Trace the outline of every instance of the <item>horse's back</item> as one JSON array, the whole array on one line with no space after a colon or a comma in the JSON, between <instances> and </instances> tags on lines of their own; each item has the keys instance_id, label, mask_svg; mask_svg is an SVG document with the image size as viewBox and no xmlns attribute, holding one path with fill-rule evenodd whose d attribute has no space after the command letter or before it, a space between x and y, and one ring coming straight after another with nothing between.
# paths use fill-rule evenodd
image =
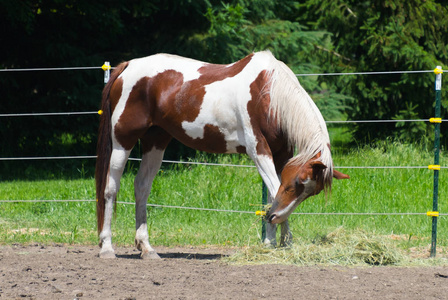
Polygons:
<instances>
[{"instance_id":1,"label":"horse's back","mask_svg":"<svg viewBox=\"0 0 448 300\"><path fill-rule=\"evenodd\" d=\"M120 76L122 83L122 93L117 107L119 116L115 121L127 114L124 118L140 129L131 129L140 132L144 131L144 126L159 126L183 143L196 149L213 152L243 152L247 142L246 138L248 131L252 130L248 107L248 102L252 100L259 101L261 89L267 86L268 74L271 70L273 56L267 52L259 52L250 55L237 62L226 65L213 64L169 54L158 54L142 58L131 60L126 68Z\"/></svg>"},{"instance_id":2,"label":"horse's back","mask_svg":"<svg viewBox=\"0 0 448 300\"><path fill-rule=\"evenodd\" d=\"M185 82L186 81L197 79L200 75L197 70L208 63L175 55L161 53L131 60L127 69L127 72L122 75L125 76L131 76L137 79L139 77L153 77L168 70L173 70L182 73Z\"/></svg>"},{"instance_id":3,"label":"horse's back","mask_svg":"<svg viewBox=\"0 0 448 300\"><path fill-rule=\"evenodd\" d=\"M173 71L181 73L183 77L183 82L188 82L197 79L201 79L202 84L206 85L211 83L240 75L240 77L248 76L255 71L258 74L261 70L272 67L272 61L276 61L269 51L264 51L253 53L234 63L228 64L214 64L176 55L161 53L145 57L130 60L126 69L121 76L128 77L130 81L134 80L138 80L143 77L154 77L166 71ZM247 83L247 80L242 81Z\"/></svg>"}]
</instances>

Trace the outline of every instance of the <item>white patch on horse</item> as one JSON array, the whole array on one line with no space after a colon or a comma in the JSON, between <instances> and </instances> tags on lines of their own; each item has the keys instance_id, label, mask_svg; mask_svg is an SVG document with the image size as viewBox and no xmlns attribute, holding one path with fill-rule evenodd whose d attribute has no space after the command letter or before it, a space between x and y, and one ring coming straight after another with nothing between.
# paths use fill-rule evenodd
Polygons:
<instances>
[{"instance_id":1,"label":"white patch on horse","mask_svg":"<svg viewBox=\"0 0 448 300\"><path fill-rule=\"evenodd\" d=\"M280 181L276 172L272 158L266 155L257 155L253 158L249 153L249 155L254 162L271 196L267 201L272 202L272 198L276 196L277 193L280 186Z\"/></svg>"},{"instance_id":2,"label":"white patch on horse","mask_svg":"<svg viewBox=\"0 0 448 300\"><path fill-rule=\"evenodd\" d=\"M238 85L239 77L226 78L223 81L215 82L205 87L206 91L200 111L196 119L192 122L186 121L182 122L182 127L187 135L194 139L204 139L204 129L206 125L216 126L223 135L226 142L227 152L236 152L236 147L245 143L240 139L244 136L240 119L235 112L235 107L240 108L236 111L245 110L241 113L248 116L247 107L247 103L251 98L249 86L246 84ZM229 90L231 86L238 86L237 90L233 89ZM247 118L247 116L242 116L242 118Z\"/></svg>"},{"instance_id":3,"label":"white patch on horse","mask_svg":"<svg viewBox=\"0 0 448 300\"><path fill-rule=\"evenodd\" d=\"M247 104L252 98L250 90L250 86L256 79L261 72L266 69L267 65L265 60L259 55L254 55L251 61L240 73L220 81L217 81L205 86L205 93L199 114L195 120L191 122L186 121L182 122L182 127L187 135L194 139L203 139L206 125L216 126L223 135L226 142L226 153L236 153L238 145L247 147L248 143L257 144L253 132L249 114L247 108Z\"/></svg>"},{"instance_id":4,"label":"white patch on horse","mask_svg":"<svg viewBox=\"0 0 448 300\"><path fill-rule=\"evenodd\" d=\"M185 82L197 79L202 75L197 71L202 67L207 64L206 63L199 61L174 55L166 54L157 54L152 56L131 60L127 69L131 67L133 68L133 72L137 73L142 74L137 80L144 76L153 77L158 74L168 70L172 70L177 71L182 73L184 82Z\"/></svg>"}]
</instances>

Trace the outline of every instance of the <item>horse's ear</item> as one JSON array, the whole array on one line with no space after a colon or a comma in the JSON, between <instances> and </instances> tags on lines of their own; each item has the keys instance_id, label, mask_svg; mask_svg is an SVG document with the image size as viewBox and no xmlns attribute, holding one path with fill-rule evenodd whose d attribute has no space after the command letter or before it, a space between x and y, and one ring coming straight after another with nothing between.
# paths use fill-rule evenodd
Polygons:
<instances>
[{"instance_id":1,"label":"horse's ear","mask_svg":"<svg viewBox=\"0 0 448 300\"><path fill-rule=\"evenodd\" d=\"M333 170L333 177L337 179L350 179L350 176L346 174L344 174L336 170Z\"/></svg>"},{"instance_id":2,"label":"horse's ear","mask_svg":"<svg viewBox=\"0 0 448 300\"><path fill-rule=\"evenodd\" d=\"M321 161L314 161L310 163L310 165L313 171L312 180L316 180L317 177L321 171L327 168Z\"/></svg>"},{"instance_id":3,"label":"horse's ear","mask_svg":"<svg viewBox=\"0 0 448 300\"><path fill-rule=\"evenodd\" d=\"M313 160L315 161L310 162L311 167L314 169L318 170L322 170L327 168L327 166L322 163L322 162L318 160Z\"/></svg>"}]
</instances>

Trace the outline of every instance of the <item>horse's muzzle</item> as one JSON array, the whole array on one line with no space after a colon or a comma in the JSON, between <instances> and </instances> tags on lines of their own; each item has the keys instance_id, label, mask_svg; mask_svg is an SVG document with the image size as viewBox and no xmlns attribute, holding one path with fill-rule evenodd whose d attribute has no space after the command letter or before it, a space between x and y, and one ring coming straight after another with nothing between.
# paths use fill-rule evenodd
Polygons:
<instances>
[{"instance_id":1,"label":"horse's muzzle","mask_svg":"<svg viewBox=\"0 0 448 300\"><path fill-rule=\"evenodd\" d=\"M266 215L266 220L270 223L275 224L279 223L279 219L277 214L275 213L277 206L275 201L274 205L276 206L272 206L269 210Z\"/></svg>"},{"instance_id":2,"label":"horse's muzzle","mask_svg":"<svg viewBox=\"0 0 448 300\"><path fill-rule=\"evenodd\" d=\"M266 216L266 220L270 223L275 224L279 222L275 222L278 217L275 213L276 210L278 205L278 202L274 200L273 204L271 206L267 212Z\"/></svg>"},{"instance_id":3,"label":"horse's muzzle","mask_svg":"<svg viewBox=\"0 0 448 300\"><path fill-rule=\"evenodd\" d=\"M266 219L269 223L275 224L279 223L279 219L276 214L267 214Z\"/></svg>"}]
</instances>

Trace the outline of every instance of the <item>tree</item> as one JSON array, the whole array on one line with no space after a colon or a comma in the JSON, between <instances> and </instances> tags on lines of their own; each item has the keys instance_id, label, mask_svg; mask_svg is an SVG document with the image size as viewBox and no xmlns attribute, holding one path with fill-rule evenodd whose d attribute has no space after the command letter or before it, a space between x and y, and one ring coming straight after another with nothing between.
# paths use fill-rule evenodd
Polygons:
<instances>
[{"instance_id":1,"label":"tree","mask_svg":"<svg viewBox=\"0 0 448 300\"><path fill-rule=\"evenodd\" d=\"M448 59L447 43L448 19L445 18L448 10L446 1L422 0L400 1L396 0L382 1L357 1L349 0L325 1L309 0L299 6L298 18L315 30L326 28L331 34L332 47L327 53L328 60L324 62L328 72L373 71L431 70ZM353 77L329 78L330 84L335 84L340 92L351 96L346 112L349 119L353 120L370 119L427 119L433 115L434 92L432 92L434 83L434 74L399 74L382 76L376 75ZM383 138L395 132L402 138L419 139L429 128L423 123L399 123L382 125L382 130L378 130L371 124L358 124L355 130L355 137L363 141L368 134L372 138ZM446 88L442 94L444 108L448 107Z\"/></svg>"},{"instance_id":2,"label":"tree","mask_svg":"<svg viewBox=\"0 0 448 300\"><path fill-rule=\"evenodd\" d=\"M229 63L242 58L253 51L269 49L278 57L293 66L295 71L304 72L317 66L313 65L311 57L301 59L302 54L314 50L313 44L319 43L325 35L321 32L311 32L297 22L285 19L294 9L294 1L277 2L269 0L245 1L233 1L224 5L221 1L187 1L171 0L167 1L121 0L105 1L71 0L67 1L51 0L34 0L12 1L3 0L0 9L4 18L0 19L0 25L3 31L0 37L3 46L0 50L0 68L62 67L75 66L99 66L106 58L114 65L122 61L159 52L168 52L217 63ZM1 73L0 78L3 96L0 109L2 113L86 111L98 109L102 84L102 71L55 71L40 73ZM10 156L69 155L89 155L95 152L97 116L3 118L0 134L9 143L1 149L1 156ZM316 80L305 79L303 83L312 85Z\"/></svg>"},{"instance_id":3,"label":"tree","mask_svg":"<svg viewBox=\"0 0 448 300\"><path fill-rule=\"evenodd\" d=\"M68 67L73 66L101 66L104 60L110 60L114 65L124 60L164 51L182 53L176 50L189 48L183 46L191 35L202 28L207 31L206 20L203 15L207 3L185 1L149 1L137 0L129 1L119 0L105 1L71 0L67 1L51 0L25 0L17 1L1 0L0 5L0 27L2 31L0 35L0 68ZM0 74L0 84L2 88L1 113L94 111L99 108L102 86L102 70L91 71L5 72ZM1 145L0 156L76 155L90 155L95 153L97 122L97 116L64 116L53 117L2 118L0 129L2 140L8 142Z\"/></svg>"},{"instance_id":4,"label":"tree","mask_svg":"<svg viewBox=\"0 0 448 300\"><path fill-rule=\"evenodd\" d=\"M432 69L446 60L448 55L446 46L448 37L447 1L421 0L356 1L352 0L321 1L317 0L288 1L258 0L236 0L224 2L213 0L198 1L180 0L97 0L24 0L18 1L0 0L0 44L0 68L66 67L71 66L99 66L107 59L114 65L122 61L161 52L173 53L216 63L229 63L240 59L252 51L270 49L276 57L288 64L297 73ZM331 77L299 77L300 81L316 102L326 119L340 119L343 113L350 119L428 118L433 115L433 75L398 74L385 76ZM42 72L0 73L1 92L0 113L87 111L98 109L102 87L102 70L67 72L62 71ZM97 116L1 118L0 137L5 141L0 150L0 156L79 155L89 155L95 152ZM363 139L368 132L371 138L383 138L400 125L398 135L418 138L428 128L424 123L384 124L384 130L375 130L369 125L357 125L355 132L355 138ZM448 106L445 88L442 95L444 108Z\"/></svg>"},{"instance_id":5,"label":"tree","mask_svg":"<svg viewBox=\"0 0 448 300\"><path fill-rule=\"evenodd\" d=\"M294 13L297 9L297 1L280 1L259 0L255 1L235 1L215 7L208 7L206 16L210 23L208 33L194 37L199 40L198 44L205 44L205 56L215 62L222 63L228 63L244 57L247 53L269 49L277 58L285 62L297 73L319 73L325 70L320 60L315 58L320 55L319 45L326 47L329 42L329 34L325 29L311 30L301 22L297 22ZM344 103L350 97L336 92L334 85L318 82L315 77L300 77L299 80L306 90L311 93L312 97L327 119L341 119Z\"/></svg>"}]
</instances>

